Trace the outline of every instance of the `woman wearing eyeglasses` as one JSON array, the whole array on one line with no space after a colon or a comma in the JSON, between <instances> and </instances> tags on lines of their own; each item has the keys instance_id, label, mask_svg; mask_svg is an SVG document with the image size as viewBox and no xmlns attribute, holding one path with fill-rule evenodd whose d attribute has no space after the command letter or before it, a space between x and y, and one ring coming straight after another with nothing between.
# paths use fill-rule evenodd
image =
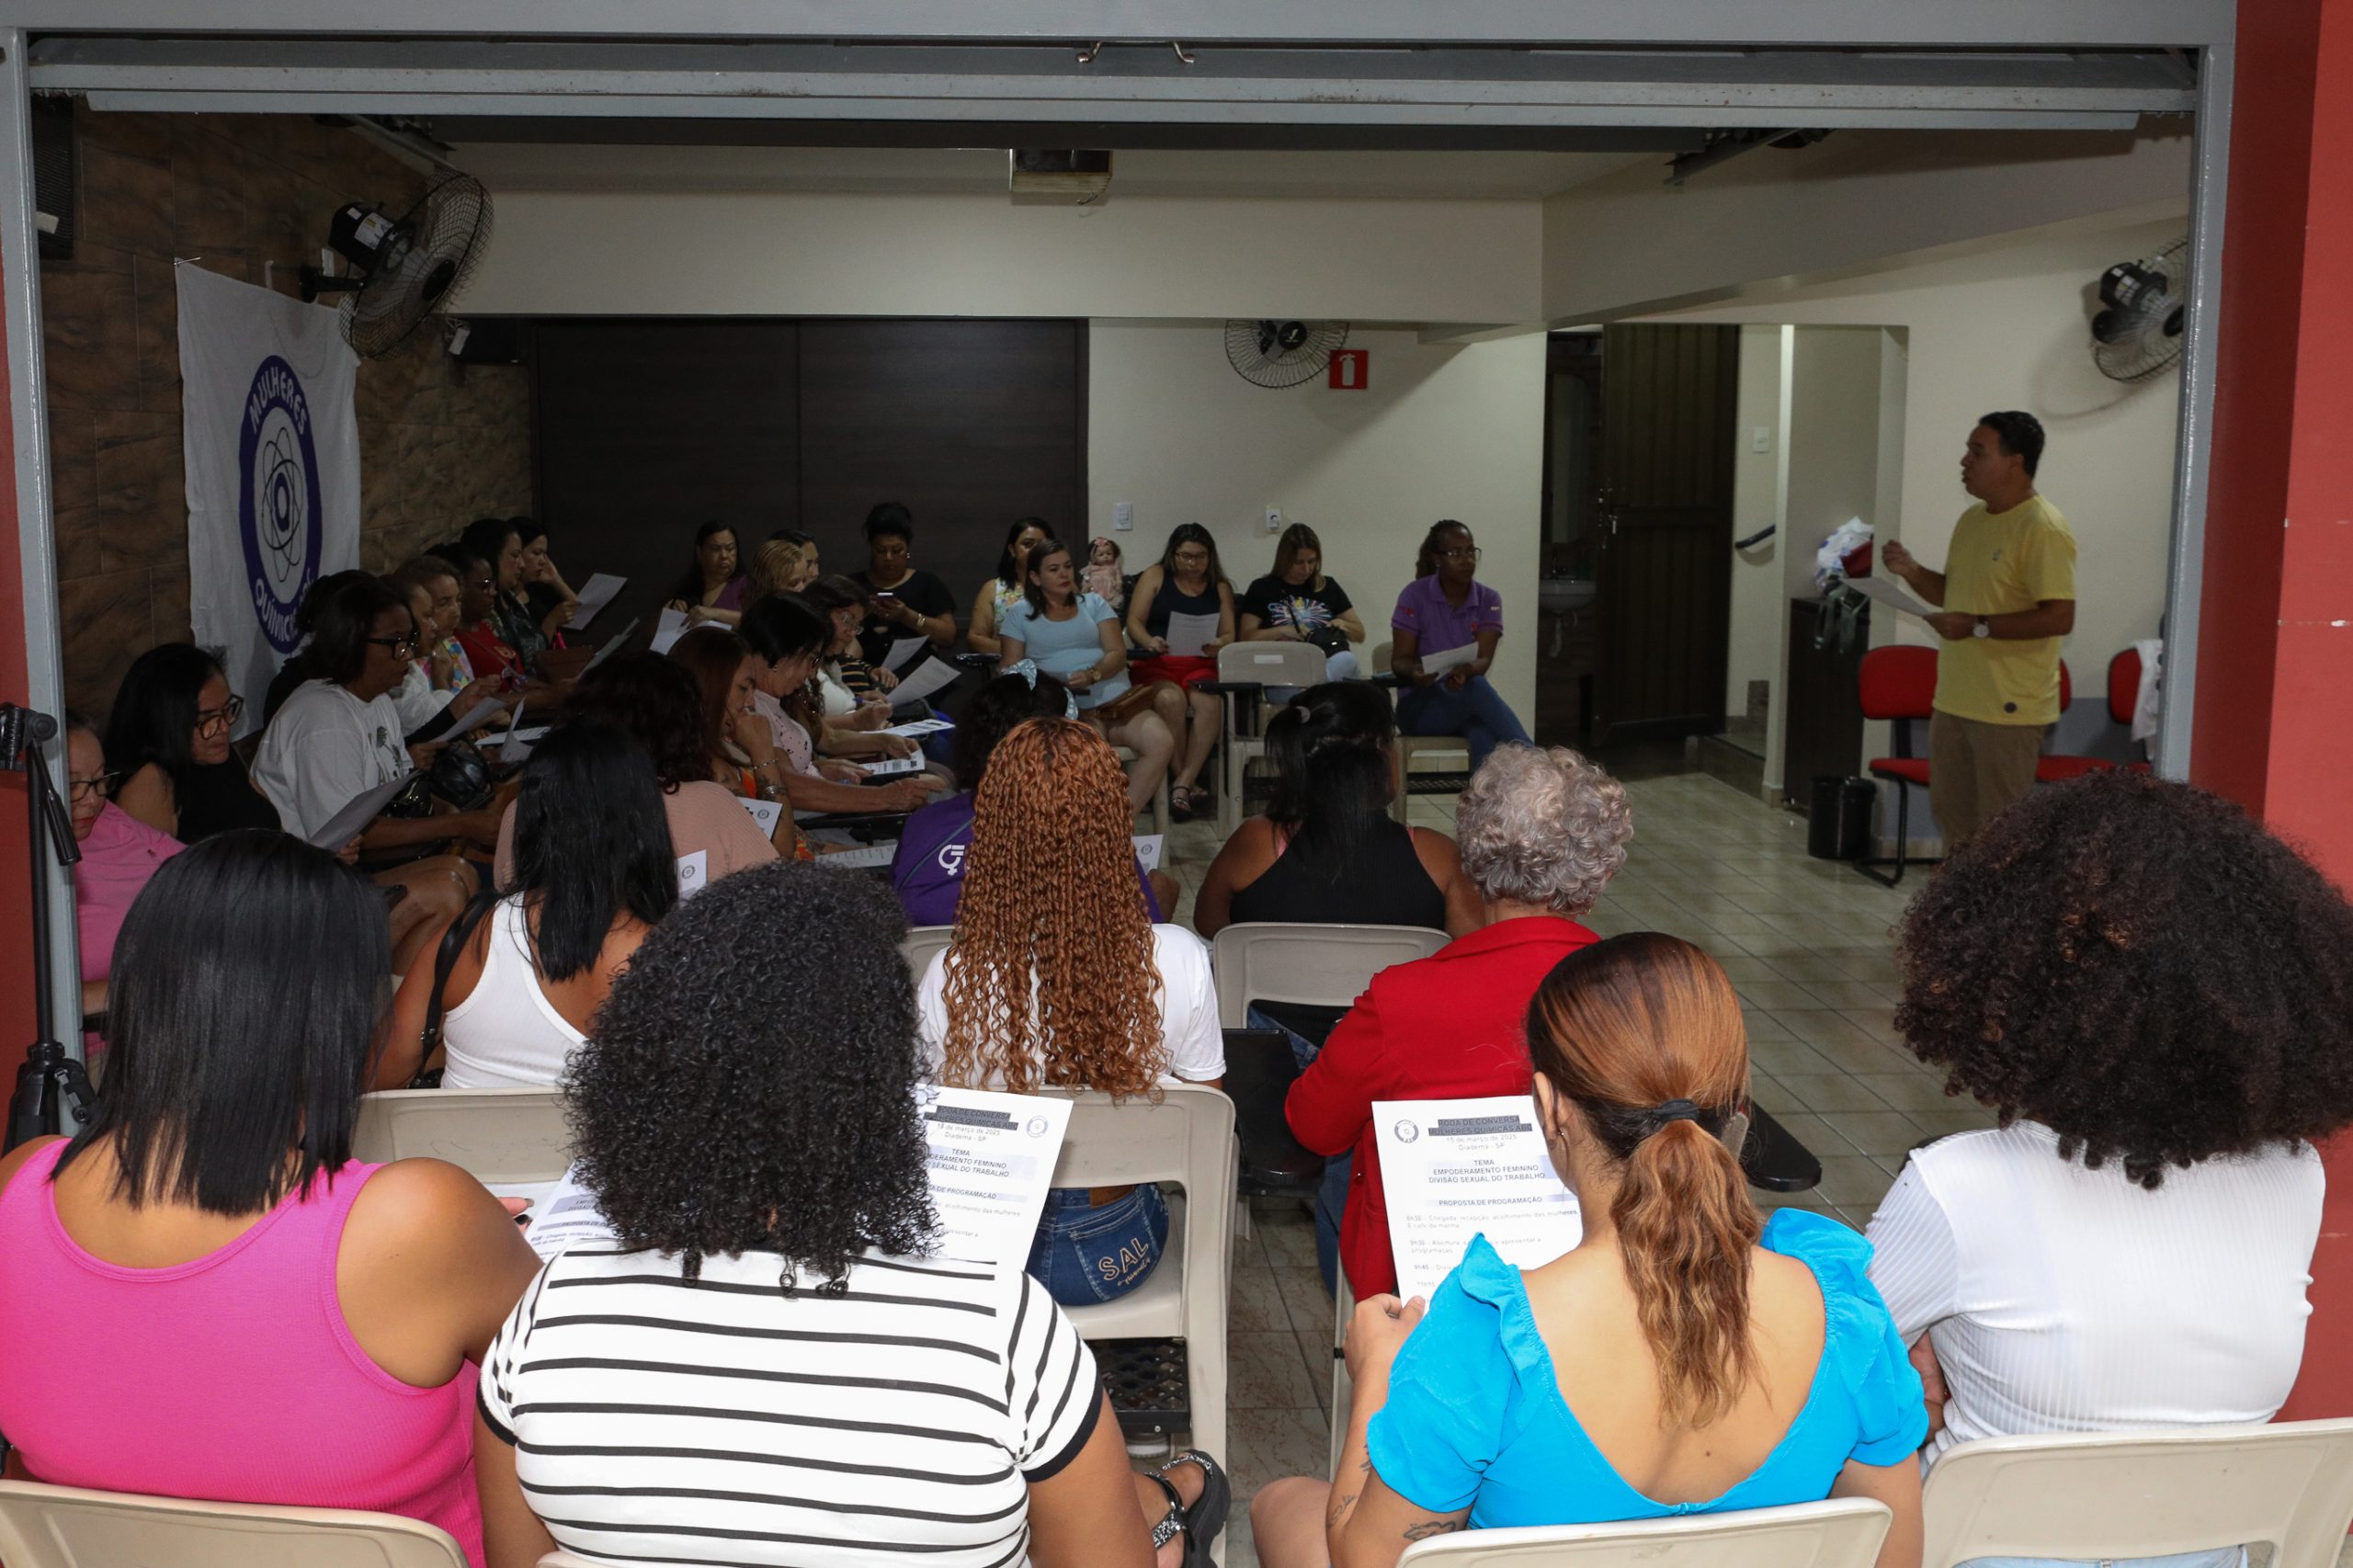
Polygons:
<instances>
[{"instance_id":1,"label":"woman wearing eyeglasses","mask_svg":"<svg viewBox=\"0 0 2353 1568\"><path fill-rule=\"evenodd\" d=\"M1414 581L1401 593L1392 614L1392 669L1404 687L1396 709L1400 731L1410 735L1460 735L1466 741L1472 772L1498 744L1530 742L1524 727L1486 677L1503 631L1501 595L1475 579L1481 553L1468 527L1449 518L1432 525L1420 547ZM1433 672L1425 667L1447 653L1461 660Z\"/></svg>"},{"instance_id":2,"label":"woman wearing eyeglasses","mask_svg":"<svg viewBox=\"0 0 2353 1568\"><path fill-rule=\"evenodd\" d=\"M129 815L187 846L238 827L278 828L278 812L259 791L232 745L233 732L244 708L214 657L190 643L161 644L138 657L127 670L109 711L103 752L119 777L112 802Z\"/></svg>"},{"instance_id":3,"label":"woman wearing eyeglasses","mask_svg":"<svg viewBox=\"0 0 2353 1568\"><path fill-rule=\"evenodd\" d=\"M119 777L108 769L100 737L80 713L67 713L68 792L72 830L82 857L73 869L85 1014L103 1009L116 940L131 903L163 863L186 846L168 834L133 817L106 797Z\"/></svg>"}]
</instances>

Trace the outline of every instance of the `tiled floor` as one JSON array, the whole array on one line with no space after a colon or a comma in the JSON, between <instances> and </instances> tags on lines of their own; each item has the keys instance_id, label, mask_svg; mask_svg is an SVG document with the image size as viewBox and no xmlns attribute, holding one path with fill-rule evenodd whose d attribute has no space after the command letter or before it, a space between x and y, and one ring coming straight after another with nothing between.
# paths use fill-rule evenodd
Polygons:
<instances>
[{"instance_id":1,"label":"tiled floor","mask_svg":"<svg viewBox=\"0 0 2353 1568\"><path fill-rule=\"evenodd\" d=\"M1897 996L1892 930L1917 881L1891 892L1844 866L1806 857L1803 819L1770 809L1701 774L1684 774L1630 782L1636 827L1627 865L1588 922L1605 935L1654 928L1690 939L1715 955L1742 994L1748 1024L1755 1098L1823 1161L1821 1187L1804 1195L1756 1194L1761 1205L1802 1204L1862 1226L1917 1141L1992 1123L1987 1112L1943 1096L1941 1075L1924 1069L1904 1051L1891 1023ZM1247 1534L1246 1502L1265 1482L1290 1473L1321 1473L1327 1453L1332 1306L1314 1270L1312 1230L1296 1206L1258 1206L1250 1238L1236 1238L1229 1351L1232 1372L1228 1466L1236 1496L1228 1568L1256 1568ZM1189 919L1191 893L1221 841L1203 821L1176 828L1166 859L1187 892L1174 918ZM1424 796L1412 802L1415 824L1452 831L1453 799Z\"/></svg>"}]
</instances>

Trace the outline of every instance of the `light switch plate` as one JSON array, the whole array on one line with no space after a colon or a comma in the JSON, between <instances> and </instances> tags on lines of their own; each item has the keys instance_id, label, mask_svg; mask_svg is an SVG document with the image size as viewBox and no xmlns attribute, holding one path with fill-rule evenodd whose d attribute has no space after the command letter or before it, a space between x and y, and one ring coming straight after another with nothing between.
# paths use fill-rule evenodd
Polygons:
<instances>
[{"instance_id":1,"label":"light switch plate","mask_svg":"<svg viewBox=\"0 0 2353 1568\"><path fill-rule=\"evenodd\" d=\"M1114 529L1123 531L1132 530L1133 526L1133 505L1124 501L1114 504Z\"/></svg>"},{"instance_id":2,"label":"light switch plate","mask_svg":"<svg viewBox=\"0 0 2353 1568\"><path fill-rule=\"evenodd\" d=\"M1277 507L1270 506L1265 509L1265 522L1267 533L1270 535L1279 534L1283 524L1283 518L1280 510Z\"/></svg>"},{"instance_id":3,"label":"light switch plate","mask_svg":"<svg viewBox=\"0 0 2353 1568\"><path fill-rule=\"evenodd\" d=\"M1772 449L1772 431L1770 426L1757 426L1753 428L1751 446L1752 452L1762 454L1770 452Z\"/></svg>"}]
</instances>

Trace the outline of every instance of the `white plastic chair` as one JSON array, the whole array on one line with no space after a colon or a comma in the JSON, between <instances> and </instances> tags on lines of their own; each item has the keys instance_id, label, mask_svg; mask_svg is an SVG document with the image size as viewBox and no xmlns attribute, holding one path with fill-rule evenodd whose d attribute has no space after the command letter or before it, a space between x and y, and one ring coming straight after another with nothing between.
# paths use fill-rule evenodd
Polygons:
<instances>
[{"instance_id":1,"label":"white plastic chair","mask_svg":"<svg viewBox=\"0 0 2353 1568\"><path fill-rule=\"evenodd\" d=\"M1408 1547L1399 1559L1399 1568L1871 1568L1893 1519L1885 1506L1868 1499L1838 1499L1794 1506L1631 1522L1470 1530L1432 1538Z\"/></svg>"},{"instance_id":2,"label":"white plastic chair","mask_svg":"<svg viewBox=\"0 0 2353 1568\"><path fill-rule=\"evenodd\" d=\"M1415 736L1400 733L1396 744L1400 767L1399 785L1392 802L1392 813L1400 824L1407 822L1414 764L1417 758L1461 757L1459 772L1470 772L1470 755L1467 742L1459 736ZM1391 674L1394 643L1384 642L1374 647L1373 666L1378 674Z\"/></svg>"},{"instance_id":3,"label":"white plastic chair","mask_svg":"<svg viewBox=\"0 0 2353 1568\"><path fill-rule=\"evenodd\" d=\"M384 1091L362 1096L354 1139L354 1157L375 1164L418 1156L441 1159L464 1169L486 1185L539 1183L560 1179L569 1165L571 1138L559 1091L550 1086L451 1090L435 1089Z\"/></svg>"},{"instance_id":4,"label":"white plastic chair","mask_svg":"<svg viewBox=\"0 0 2353 1568\"><path fill-rule=\"evenodd\" d=\"M1304 642L1263 641L1229 643L1218 653L1218 680L1222 683L1253 683L1270 687L1307 687L1325 681L1328 658L1324 650ZM1219 800L1217 827L1222 839L1232 835L1243 818L1245 785L1248 762L1265 755L1264 729L1272 713L1265 699L1246 703L1232 692L1222 694L1222 789ZM1256 722L1245 733L1239 720L1245 709L1256 711Z\"/></svg>"},{"instance_id":5,"label":"white plastic chair","mask_svg":"<svg viewBox=\"0 0 2353 1568\"><path fill-rule=\"evenodd\" d=\"M12 1568L468 1568L467 1558L456 1540L435 1526L402 1516L350 1510L223 1503L0 1481L0 1560Z\"/></svg>"},{"instance_id":6,"label":"white plastic chair","mask_svg":"<svg viewBox=\"0 0 2353 1568\"><path fill-rule=\"evenodd\" d=\"M1182 1186L1183 1192L1165 1192L1170 1213L1169 1240L1161 1260L1142 1285L1113 1302L1064 1309L1083 1337L1091 1340L1175 1336L1186 1342L1191 1442L1222 1460L1227 1454L1227 1351L1233 1203L1237 1160L1233 1104L1221 1091L1202 1086L1179 1085L1162 1088L1158 1101L1139 1095L1118 1104L1097 1091L1073 1093L1074 1109L1051 1182L1055 1187L1107 1187L1150 1182Z\"/></svg>"},{"instance_id":7,"label":"white plastic chair","mask_svg":"<svg viewBox=\"0 0 2353 1568\"><path fill-rule=\"evenodd\" d=\"M1379 970L1432 955L1449 943L1447 933L1418 926L1273 923L1240 923L1223 927L1213 941L1212 954L1222 1028L1246 1028L1247 1007L1253 1000L1348 1008Z\"/></svg>"},{"instance_id":8,"label":"white plastic chair","mask_svg":"<svg viewBox=\"0 0 2353 1568\"><path fill-rule=\"evenodd\" d=\"M2353 1417L2268 1425L1988 1438L1957 1445L1939 1456L1926 1477L1924 1568L1947 1568L1973 1557L2011 1556L2088 1560L2146 1557L2267 1541L2274 1545L2273 1568L2333 1568L2353 1519Z\"/></svg>"},{"instance_id":9,"label":"white plastic chair","mask_svg":"<svg viewBox=\"0 0 2353 1568\"><path fill-rule=\"evenodd\" d=\"M955 929L952 925L913 927L900 945L913 977L919 986L933 956L949 946Z\"/></svg>"}]
</instances>

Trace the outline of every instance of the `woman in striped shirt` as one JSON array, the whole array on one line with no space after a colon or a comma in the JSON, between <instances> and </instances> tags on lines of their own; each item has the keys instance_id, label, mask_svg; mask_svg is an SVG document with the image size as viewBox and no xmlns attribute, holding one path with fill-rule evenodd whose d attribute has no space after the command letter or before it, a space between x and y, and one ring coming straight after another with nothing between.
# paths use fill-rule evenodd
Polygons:
<instances>
[{"instance_id":1,"label":"woman in striped shirt","mask_svg":"<svg viewBox=\"0 0 2353 1568\"><path fill-rule=\"evenodd\" d=\"M869 880L782 862L714 882L648 936L574 1058L567 1089L579 1174L619 1238L559 1253L529 1289L485 1358L475 1445L491 1568L529 1568L552 1545L615 1562L856 1568L921 1562L928 1568L1139 1568L1205 1562L1224 1484L1208 1462L1175 1464L1166 1479L1133 1476L1089 1350L1018 1259L995 1265L931 1256L936 1224L914 1094L919 1068L912 983L897 947L906 926L888 889Z\"/></svg>"}]
</instances>

